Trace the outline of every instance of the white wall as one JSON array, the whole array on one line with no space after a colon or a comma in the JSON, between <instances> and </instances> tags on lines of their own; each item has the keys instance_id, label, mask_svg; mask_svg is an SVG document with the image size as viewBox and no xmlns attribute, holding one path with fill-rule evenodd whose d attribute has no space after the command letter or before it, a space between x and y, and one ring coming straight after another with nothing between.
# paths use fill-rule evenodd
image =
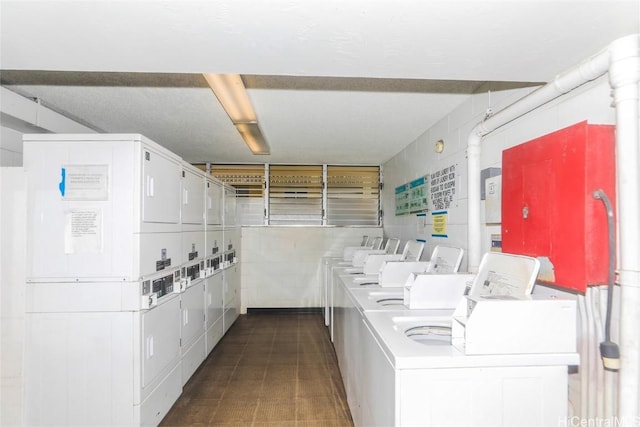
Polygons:
<instances>
[{"instance_id":1,"label":"white wall","mask_svg":"<svg viewBox=\"0 0 640 427\"><path fill-rule=\"evenodd\" d=\"M22 166L22 134L27 133L96 133L93 129L87 127L46 107L35 101L24 97L3 87L0 87L0 140L0 167Z\"/></svg>"},{"instance_id":2,"label":"white wall","mask_svg":"<svg viewBox=\"0 0 640 427\"><path fill-rule=\"evenodd\" d=\"M382 227L336 227L256 226L254 227L242 227L241 272L241 287L242 313L248 308L294 308L321 307L322 276L321 259L326 256L342 256L342 251L345 246L359 246L363 235L373 237L382 235Z\"/></svg>"},{"instance_id":3,"label":"white wall","mask_svg":"<svg viewBox=\"0 0 640 427\"><path fill-rule=\"evenodd\" d=\"M22 132L17 131L8 127L2 126L0 128L0 167L7 167L22 166Z\"/></svg>"},{"instance_id":4,"label":"white wall","mask_svg":"<svg viewBox=\"0 0 640 427\"><path fill-rule=\"evenodd\" d=\"M26 179L22 168L0 168L0 272L0 331L2 339L0 345L0 426L13 426L22 425L23 357L25 305L24 283L25 277L26 237Z\"/></svg>"}]
</instances>

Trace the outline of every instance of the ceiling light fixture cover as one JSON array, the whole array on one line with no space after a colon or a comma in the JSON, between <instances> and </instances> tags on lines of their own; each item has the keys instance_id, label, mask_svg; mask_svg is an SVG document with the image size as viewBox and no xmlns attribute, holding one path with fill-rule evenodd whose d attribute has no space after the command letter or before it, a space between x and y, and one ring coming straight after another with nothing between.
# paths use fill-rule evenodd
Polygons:
<instances>
[{"instance_id":1,"label":"ceiling light fixture cover","mask_svg":"<svg viewBox=\"0 0 640 427\"><path fill-rule=\"evenodd\" d=\"M266 155L270 154L270 149L264 138L257 122L251 123L239 123L235 124L237 129L249 147L253 154L260 155Z\"/></svg>"},{"instance_id":2,"label":"ceiling light fixture cover","mask_svg":"<svg viewBox=\"0 0 640 427\"><path fill-rule=\"evenodd\" d=\"M236 127L253 154L270 154L270 149L259 128L256 115L243 82L241 76L237 74L203 74L206 80L232 122Z\"/></svg>"}]
</instances>

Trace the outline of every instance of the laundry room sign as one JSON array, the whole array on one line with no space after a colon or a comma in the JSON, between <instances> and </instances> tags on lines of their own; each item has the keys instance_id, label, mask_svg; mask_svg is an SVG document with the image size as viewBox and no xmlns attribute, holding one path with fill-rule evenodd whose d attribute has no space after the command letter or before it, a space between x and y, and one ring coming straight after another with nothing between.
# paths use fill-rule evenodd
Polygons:
<instances>
[{"instance_id":1,"label":"laundry room sign","mask_svg":"<svg viewBox=\"0 0 640 427\"><path fill-rule=\"evenodd\" d=\"M395 207L396 205L395 214L396 216L405 215L409 213L409 198L408 187L407 183L402 185L395 188Z\"/></svg>"},{"instance_id":2,"label":"laundry room sign","mask_svg":"<svg viewBox=\"0 0 640 427\"><path fill-rule=\"evenodd\" d=\"M458 192L457 185L457 173L456 175L457 163L442 169L430 174L430 198L432 210L445 210L457 205Z\"/></svg>"},{"instance_id":3,"label":"laundry room sign","mask_svg":"<svg viewBox=\"0 0 640 427\"><path fill-rule=\"evenodd\" d=\"M424 212L428 210L428 193L429 187L428 183L429 179L429 175L425 175L413 180L410 182L402 185L395 188L396 210L396 216Z\"/></svg>"}]
</instances>

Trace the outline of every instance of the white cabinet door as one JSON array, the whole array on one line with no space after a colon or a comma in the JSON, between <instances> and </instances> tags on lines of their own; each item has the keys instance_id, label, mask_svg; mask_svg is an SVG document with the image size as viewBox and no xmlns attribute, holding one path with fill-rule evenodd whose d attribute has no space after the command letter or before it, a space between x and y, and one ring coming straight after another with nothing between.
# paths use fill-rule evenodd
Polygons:
<instances>
[{"instance_id":1,"label":"white cabinet door","mask_svg":"<svg viewBox=\"0 0 640 427\"><path fill-rule=\"evenodd\" d=\"M139 256L139 267L137 271L138 275L133 278L142 278L162 270L167 270L179 266L185 261L182 248L183 244L182 232L159 232L157 233L141 233L133 235L133 241L136 249L135 253Z\"/></svg>"},{"instance_id":2,"label":"white cabinet door","mask_svg":"<svg viewBox=\"0 0 640 427\"><path fill-rule=\"evenodd\" d=\"M204 306L203 302L204 298L204 280L201 280L200 282L188 288L185 292L180 295L181 301L181 345L183 349L188 348L196 339L204 334Z\"/></svg>"},{"instance_id":3,"label":"white cabinet door","mask_svg":"<svg viewBox=\"0 0 640 427\"><path fill-rule=\"evenodd\" d=\"M35 426L68 425L134 425L134 348L133 317L131 312L90 313L80 312L76 313L28 313L25 320L26 343L25 360L25 405L28 409L25 413L25 425Z\"/></svg>"},{"instance_id":4,"label":"white cabinet door","mask_svg":"<svg viewBox=\"0 0 640 427\"><path fill-rule=\"evenodd\" d=\"M232 226L236 224L236 190L232 187L228 186L224 186L224 226Z\"/></svg>"},{"instance_id":5,"label":"white cabinet door","mask_svg":"<svg viewBox=\"0 0 640 427\"><path fill-rule=\"evenodd\" d=\"M224 307L229 308L235 307L235 301L238 296L237 294L239 289L238 283L239 277L237 265L234 265L224 270L224 295L223 293Z\"/></svg>"},{"instance_id":6,"label":"white cabinet door","mask_svg":"<svg viewBox=\"0 0 640 427\"><path fill-rule=\"evenodd\" d=\"M396 402L397 398L395 370L387 358L375 337L363 319L362 323L363 327L362 346L360 353L362 357L360 366L362 385L362 401L361 405L362 425L374 427L385 427L398 425L399 416L396 410Z\"/></svg>"},{"instance_id":7,"label":"white cabinet door","mask_svg":"<svg viewBox=\"0 0 640 427\"><path fill-rule=\"evenodd\" d=\"M206 311L205 315L206 319L206 327L207 329L213 325L223 314L223 274L219 273L211 276L205 280L205 301Z\"/></svg>"},{"instance_id":8,"label":"white cabinet door","mask_svg":"<svg viewBox=\"0 0 640 427\"><path fill-rule=\"evenodd\" d=\"M180 352L180 298L176 296L170 300L142 314L142 346L143 350L142 377L142 386L146 387L163 371L179 360Z\"/></svg>"},{"instance_id":9,"label":"white cabinet door","mask_svg":"<svg viewBox=\"0 0 640 427\"><path fill-rule=\"evenodd\" d=\"M226 332L236 320L239 314L239 303L240 299L239 292L239 274L237 265L233 265L223 271L224 277L223 295L224 309L223 322L224 320L224 331Z\"/></svg>"},{"instance_id":10,"label":"white cabinet door","mask_svg":"<svg viewBox=\"0 0 640 427\"><path fill-rule=\"evenodd\" d=\"M187 168L183 168L182 172L181 189L181 220L183 224L203 224L205 212L205 180L204 173Z\"/></svg>"},{"instance_id":11,"label":"white cabinet door","mask_svg":"<svg viewBox=\"0 0 640 427\"><path fill-rule=\"evenodd\" d=\"M153 223L169 223L180 224L180 184L181 166L178 160L167 156L155 150L146 144L143 148L142 165L143 174L142 221Z\"/></svg>"},{"instance_id":12,"label":"white cabinet door","mask_svg":"<svg viewBox=\"0 0 640 427\"><path fill-rule=\"evenodd\" d=\"M222 225L224 200L223 202L223 188L222 183L209 179L207 180L206 199L206 223L209 225Z\"/></svg>"},{"instance_id":13,"label":"white cabinet door","mask_svg":"<svg viewBox=\"0 0 640 427\"><path fill-rule=\"evenodd\" d=\"M205 257L214 257L218 255L221 255L224 250L223 232L222 229L206 230L206 246Z\"/></svg>"}]
</instances>

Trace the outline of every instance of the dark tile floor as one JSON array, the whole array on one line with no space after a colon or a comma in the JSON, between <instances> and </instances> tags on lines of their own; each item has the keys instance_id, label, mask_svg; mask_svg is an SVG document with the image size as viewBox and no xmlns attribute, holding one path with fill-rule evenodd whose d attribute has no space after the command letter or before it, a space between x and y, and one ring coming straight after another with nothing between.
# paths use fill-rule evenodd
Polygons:
<instances>
[{"instance_id":1,"label":"dark tile floor","mask_svg":"<svg viewBox=\"0 0 640 427\"><path fill-rule=\"evenodd\" d=\"M236 322L185 386L182 394L160 425L165 426L309 426L353 426L343 386L335 355L320 313L304 313L259 312L240 316Z\"/></svg>"}]
</instances>

